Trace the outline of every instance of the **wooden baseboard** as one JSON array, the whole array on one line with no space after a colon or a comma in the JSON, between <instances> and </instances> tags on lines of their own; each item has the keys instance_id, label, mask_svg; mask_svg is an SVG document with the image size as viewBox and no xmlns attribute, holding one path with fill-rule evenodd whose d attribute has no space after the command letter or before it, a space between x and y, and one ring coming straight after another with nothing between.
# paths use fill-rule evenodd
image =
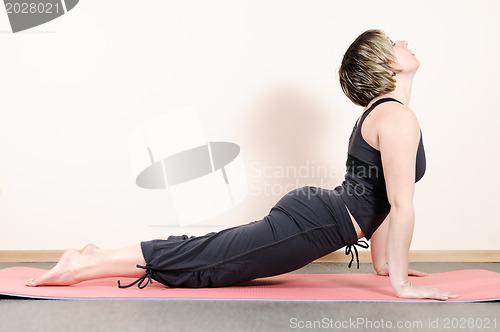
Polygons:
<instances>
[{"instance_id":1,"label":"wooden baseboard","mask_svg":"<svg viewBox=\"0 0 500 332\"><path fill-rule=\"evenodd\" d=\"M412 262L500 262L500 250L411 250L409 254L409 261ZM64 251L62 250L10 250L0 251L0 262L57 262ZM351 256L346 256L343 250L338 250L315 261L318 262L349 262ZM370 263L371 259L370 252L366 250L359 251L359 258L361 263Z\"/></svg>"},{"instance_id":2,"label":"wooden baseboard","mask_svg":"<svg viewBox=\"0 0 500 332\"><path fill-rule=\"evenodd\" d=\"M65 250L7 250L3 251L0 251L0 262L57 262L62 255Z\"/></svg>"}]
</instances>

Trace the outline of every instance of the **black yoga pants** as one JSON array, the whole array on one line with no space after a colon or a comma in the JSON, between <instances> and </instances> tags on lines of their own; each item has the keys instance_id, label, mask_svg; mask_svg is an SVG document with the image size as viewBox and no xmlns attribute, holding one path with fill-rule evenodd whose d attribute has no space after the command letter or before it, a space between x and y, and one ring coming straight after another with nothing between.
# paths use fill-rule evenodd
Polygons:
<instances>
[{"instance_id":1,"label":"black yoga pants","mask_svg":"<svg viewBox=\"0 0 500 332\"><path fill-rule=\"evenodd\" d=\"M166 240L156 240L141 242L141 246L146 263L146 274L151 278L169 287L216 287L233 285L249 281L256 278L278 275L295 270L329 253L356 242L357 236L341 197L335 191L311 186L305 186L291 191L281 198L270 210L269 214L260 220L201 236L171 236Z\"/></svg>"}]
</instances>

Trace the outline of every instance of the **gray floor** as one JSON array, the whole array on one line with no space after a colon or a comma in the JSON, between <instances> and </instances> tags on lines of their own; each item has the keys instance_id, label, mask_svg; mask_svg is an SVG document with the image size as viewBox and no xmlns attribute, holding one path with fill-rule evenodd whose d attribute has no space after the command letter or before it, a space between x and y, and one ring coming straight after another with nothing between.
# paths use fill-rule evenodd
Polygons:
<instances>
[{"instance_id":1,"label":"gray floor","mask_svg":"<svg viewBox=\"0 0 500 332\"><path fill-rule=\"evenodd\" d=\"M179 300L161 301L153 300L119 301L74 301L22 300L2 299L0 303L0 331L174 331L268 331L301 330L366 331L451 331L455 330L468 331L500 331L500 302L480 303L381 303L343 302L245 301ZM463 269L484 269L500 272L500 263L412 263L410 267L432 273ZM313 263L295 272L300 273L373 273L371 264L361 264L360 270L348 269L344 263ZM50 268L54 263L0 263L0 268L12 266L30 266L44 268ZM409 325L402 328L395 327L398 322ZM335 324L344 324L344 328L340 327ZM392 329L388 329L389 324L393 324Z\"/></svg>"}]
</instances>

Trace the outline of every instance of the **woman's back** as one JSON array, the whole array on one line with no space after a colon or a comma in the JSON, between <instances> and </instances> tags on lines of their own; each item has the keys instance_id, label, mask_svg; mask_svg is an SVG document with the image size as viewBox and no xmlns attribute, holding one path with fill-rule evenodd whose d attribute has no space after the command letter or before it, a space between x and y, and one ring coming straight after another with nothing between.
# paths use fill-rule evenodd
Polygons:
<instances>
[{"instance_id":1,"label":"woman's back","mask_svg":"<svg viewBox=\"0 0 500 332\"><path fill-rule=\"evenodd\" d=\"M388 200L380 151L367 142L364 138L362 131L365 120L374 109L380 104L392 101L400 103L396 99L390 98L382 98L373 103L362 115L353 129L349 139L348 156L346 164L347 170L343 184L335 189L341 196L352 215L359 225L366 238L370 239L372 235L384 220L390 211L391 207ZM425 173L426 163L422 137L420 137L416 161L416 170L415 181L420 180ZM376 128L366 128L370 132L374 132Z\"/></svg>"}]
</instances>

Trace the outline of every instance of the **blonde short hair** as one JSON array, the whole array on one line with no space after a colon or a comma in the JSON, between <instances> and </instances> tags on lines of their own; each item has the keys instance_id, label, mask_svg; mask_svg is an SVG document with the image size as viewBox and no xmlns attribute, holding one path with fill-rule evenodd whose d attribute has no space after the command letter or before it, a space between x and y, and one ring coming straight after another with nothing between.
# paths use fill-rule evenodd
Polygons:
<instances>
[{"instance_id":1,"label":"blonde short hair","mask_svg":"<svg viewBox=\"0 0 500 332\"><path fill-rule=\"evenodd\" d=\"M375 29L364 31L351 45L350 45L343 58L341 66L339 70L339 78L342 89L348 98L356 104L364 107L367 106L372 99L380 95L394 91L396 81L393 76L401 70L394 68L395 58L392 45L383 31Z\"/></svg>"}]
</instances>

